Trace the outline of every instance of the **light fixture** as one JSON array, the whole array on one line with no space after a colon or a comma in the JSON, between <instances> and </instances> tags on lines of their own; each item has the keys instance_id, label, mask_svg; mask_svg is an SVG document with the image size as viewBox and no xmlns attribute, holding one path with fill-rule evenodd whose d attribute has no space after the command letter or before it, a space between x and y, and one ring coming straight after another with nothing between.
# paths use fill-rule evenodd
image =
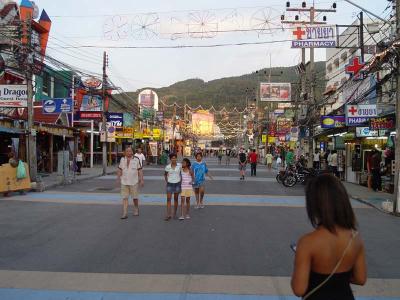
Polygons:
<instances>
[{"instance_id":1,"label":"light fixture","mask_svg":"<svg viewBox=\"0 0 400 300\"><path fill-rule=\"evenodd\" d=\"M289 8L290 6L290 1L287 1L286 3L286 7Z\"/></svg>"},{"instance_id":2,"label":"light fixture","mask_svg":"<svg viewBox=\"0 0 400 300\"><path fill-rule=\"evenodd\" d=\"M296 22L297 21L299 20L299 16L297 14L295 17Z\"/></svg>"},{"instance_id":3,"label":"light fixture","mask_svg":"<svg viewBox=\"0 0 400 300\"><path fill-rule=\"evenodd\" d=\"M306 6L307 6L305 1L303 1L302 4L302 8L306 8Z\"/></svg>"}]
</instances>

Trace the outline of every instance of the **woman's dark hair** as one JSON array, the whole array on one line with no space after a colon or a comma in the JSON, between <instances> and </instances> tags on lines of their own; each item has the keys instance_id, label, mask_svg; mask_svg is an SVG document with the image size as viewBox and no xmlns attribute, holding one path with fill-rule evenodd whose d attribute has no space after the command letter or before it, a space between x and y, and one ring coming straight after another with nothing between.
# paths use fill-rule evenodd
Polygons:
<instances>
[{"instance_id":1,"label":"woman's dark hair","mask_svg":"<svg viewBox=\"0 0 400 300\"><path fill-rule=\"evenodd\" d=\"M174 158L173 157L177 158L177 154L175 153L171 153L169 156L170 159Z\"/></svg>"},{"instance_id":2,"label":"woman's dark hair","mask_svg":"<svg viewBox=\"0 0 400 300\"><path fill-rule=\"evenodd\" d=\"M348 194L345 188L338 178L330 174L325 174L309 180L305 190L306 196L306 208L309 219L313 227L323 226L334 234L336 226L343 228L356 230L357 223L350 201Z\"/></svg>"},{"instance_id":3,"label":"woman's dark hair","mask_svg":"<svg viewBox=\"0 0 400 300\"><path fill-rule=\"evenodd\" d=\"M187 167L190 168L191 166L191 162L188 158L184 158L183 161L186 162Z\"/></svg>"},{"instance_id":4,"label":"woman's dark hair","mask_svg":"<svg viewBox=\"0 0 400 300\"><path fill-rule=\"evenodd\" d=\"M201 153L200 151L196 153L195 157L198 158L196 157L200 155L202 158L203 156L202 151Z\"/></svg>"}]
</instances>

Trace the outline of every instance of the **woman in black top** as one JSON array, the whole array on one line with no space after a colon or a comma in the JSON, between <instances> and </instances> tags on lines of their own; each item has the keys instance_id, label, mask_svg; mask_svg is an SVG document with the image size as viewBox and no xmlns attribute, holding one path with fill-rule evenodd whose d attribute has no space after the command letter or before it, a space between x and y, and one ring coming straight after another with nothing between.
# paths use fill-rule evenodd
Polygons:
<instances>
[{"instance_id":1,"label":"woman in black top","mask_svg":"<svg viewBox=\"0 0 400 300\"><path fill-rule=\"evenodd\" d=\"M356 219L346 190L340 181L330 174L325 174L309 181L306 190L306 206L309 219L315 230L305 235L299 240L296 251L295 266L292 278L292 288L296 296L309 300L354 300L350 284L364 285L367 278L364 244L356 230Z\"/></svg>"}]
</instances>

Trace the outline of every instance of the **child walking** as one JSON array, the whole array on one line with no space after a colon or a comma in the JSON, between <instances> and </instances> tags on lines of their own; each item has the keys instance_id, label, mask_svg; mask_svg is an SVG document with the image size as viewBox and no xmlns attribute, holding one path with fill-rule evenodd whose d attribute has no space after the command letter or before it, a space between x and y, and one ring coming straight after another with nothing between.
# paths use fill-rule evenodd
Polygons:
<instances>
[{"instance_id":1,"label":"child walking","mask_svg":"<svg viewBox=\"0 0 400 300\"><path fill-rule=\"evenodd\" d=\"M193 188L192 185L194 178L193 173L191 169L191 163L189 159L188 158L184 158L182 162L182 170L181 174L182 180L181 189L182 187L181 196L181 215L179 219L180 220L190 219L189 211L190 209L190 202ZM185 204L186 202L186 206L185 208Z\"/></svg>"},{"instance_id":2,"label":"child walking","mask_svg":"<svg viewBox=\"0 0 400 300\"><path fill-rule=\"evenodd\" d=\"M196 204L195 209L202 209L205 207L203 202L205 191L205 178L206 174L210 179L214 179L213 178L212 176L208 174L208 169L206 163L202 160L203 156L201 152L196 153L196 161L194 162L192 166L192 170L194 178L193 186L195 193L196 200Z\"/></svg>"},{"instance_id":3,"label":"child walking","mask_svg":"<svg viewBox=\"0 0 400 300\"><path fill-rule=\"evenodd\" d=\"M181 192L181 169L182 171L181 164L177 164L177 154L173 153L169 155L171 163L166 166L164 176L165 180L167 184L167 213L164 221L168 221L172 218L171 213L172 208L171 207L171 200L173 194L174 196L174 211L173 218L176 219L176 215L178 207L179 201L179 195Z\"/></svg>"}]
</instances>

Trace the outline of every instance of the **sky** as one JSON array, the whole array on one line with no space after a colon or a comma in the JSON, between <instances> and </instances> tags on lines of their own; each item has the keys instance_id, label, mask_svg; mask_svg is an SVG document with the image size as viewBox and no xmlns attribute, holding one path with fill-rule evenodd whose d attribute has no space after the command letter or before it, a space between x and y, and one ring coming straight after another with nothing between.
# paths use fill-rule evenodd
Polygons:
<instances>
[{"instance_id":1,"label":"sky","mask_svg":"<svg viewBox=\"0 0 400 300\"><path fill-rule=\"evenodd\" d=\"M80 0L35 0L40 10L45 9L52 20L52 26L48 49L48 54L71 65L95 73L101 73L103 51L107 51L109 62L108 74L113 83L121 87L126 91L133 91L146 87L161 87L192 78L200 78L207 81L224 77L235 76L253 72L266 67L291 66L299 63L301 59L300 50L290 48L291 31L281 29L280 16L284 13L287 20L294 20L294 13L285 12L285 1L279 0L198 0L148 0L144 1L130 0L98 1ZM360 10L342 0L337 2L337 13L325 13L328 19L328 24L352 24ZM352 0L361 6L383 17L387 16L390 10L384 11L389 2L385 0ZM244 43L265 43L269 44L197 48L146 48L153 47L203 46ZM334 1L318 0L314 1L316 8L330 8ZM325 50L316 50L316 60L325 60ZM292 7L301 7L301 1L290 1ZM107 47L145 47L143 48L109 48ZM79 48L83 46L93 46L93 48ZM322 19L323 13L317 17ZM300 18L305 19L305 14Z\"/></svg>"}]
</instances>

